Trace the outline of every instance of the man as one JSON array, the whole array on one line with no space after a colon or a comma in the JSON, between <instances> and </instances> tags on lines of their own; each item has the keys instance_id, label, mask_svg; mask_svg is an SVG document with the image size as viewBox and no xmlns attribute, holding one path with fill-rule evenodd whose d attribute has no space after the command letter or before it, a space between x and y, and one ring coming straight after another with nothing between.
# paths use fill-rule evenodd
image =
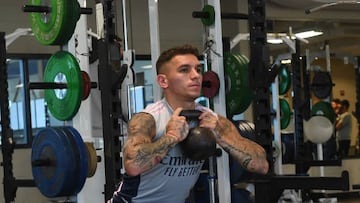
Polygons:
<instances>
[{"instance_id":1,"label":"man","mask_svg":"<svg viewBox=\"0 0 360 203\"><path fill-rule=\"evenodd\" d=\"M226 118L193 101L200 96L202 81L202 66L198 60L199 54L197 49L189 45L185 45L170 49L162 53L156 64L158 85L163 89L164 98L146 107L143 111L133 116L128 125L128 137L123 149L124 164L126 173L117 191L109 202L126 202L143 203L148 202L169 203L184 203L199 176L204 161L193 161L185 157L182 152L179 143L187 137L189 130L189 126L184 116L178 116L182 110L199 110L203 112L199 117L200 122L199 126L209 128L214 132L217 143L240 163L247 170L255 173L266 174L269 167L264 149L258 144L240 136L235 126Z\"/></svg>"},{"instance_id":2,"label":"man","mask_svg":"<svg viewBox=\"0 0 360 203\"><path fill-rule=\"evenodd\" d=\"M337 98L335 98L331 101L331 105L333 109L336 116L340 115L339 114L339 113L341 106L341 100Z\"/></svg>"},{"instance_id":3,"label":"man","mask_svg":"<svg viewBox=\"0 0 360 203\"><path fill-rule=\"evenodd\" d=\"M348 111L349 107L349 101L347 100L342 100L341 102L340 115L336 121L335 123L335 127L337 132L338 144L338 152L341 157L346 156L347 156L349 151L351 139L352 125L352 119L351 115Z\"/></svg>"}]
</instances>

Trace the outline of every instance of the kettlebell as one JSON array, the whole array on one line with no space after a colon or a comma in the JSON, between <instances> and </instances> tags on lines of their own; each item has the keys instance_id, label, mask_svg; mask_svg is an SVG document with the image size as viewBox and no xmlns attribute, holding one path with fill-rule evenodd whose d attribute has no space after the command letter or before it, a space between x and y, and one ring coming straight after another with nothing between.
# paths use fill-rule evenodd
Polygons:
<instances>
[{"instance_id":1,"label":"kettlebell","mask_svg":"<svg viewBox=\"0 0 360 203\"><path fill-rule=\"evenodd\" d=\"M185 116L190 126L189 134L180 144L182 150L185 156L193 160L204 160L216 154L216 142L214 134L213 136L213 131L208 128L199 127L199 120L198 118L202 112L198 110L184 110L180 112L180 116Z\"/></svg>"}]
</instances>

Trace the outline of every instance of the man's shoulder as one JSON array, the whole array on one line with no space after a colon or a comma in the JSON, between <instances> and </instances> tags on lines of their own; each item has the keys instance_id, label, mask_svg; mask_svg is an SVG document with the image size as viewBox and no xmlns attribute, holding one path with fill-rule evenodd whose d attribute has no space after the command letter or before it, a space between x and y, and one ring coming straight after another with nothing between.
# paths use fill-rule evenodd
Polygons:
<instances>
[{"instance_id":1,"label":"man's shoulder","mask_svg":"<svg viewBox=\"0 0 360 203\"><path fill-rule=\"evenodd\" d=\"M146 106L146 108L142 111L148 113L149 113L153 115L158 114L164 111L165 109L166 111L166 104L161 100L158 101L153 103L152 103Z\"/></svg>"}]
</instances>

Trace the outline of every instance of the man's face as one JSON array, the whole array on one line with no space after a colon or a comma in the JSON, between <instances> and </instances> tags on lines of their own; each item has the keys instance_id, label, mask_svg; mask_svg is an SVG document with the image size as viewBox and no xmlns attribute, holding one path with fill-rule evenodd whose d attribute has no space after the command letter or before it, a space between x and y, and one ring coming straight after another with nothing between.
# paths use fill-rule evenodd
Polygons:
<instances>
[{"instance_id":1,"label":"man's face","mask_svg":"<svg viewBox=\"0 0 360 203\"><path fill-rule=\"evenodd\" d=\"M174 95L191 99L194 99L200 96L201 92L202 78L202 66L196 56L189 54L184 55L178 55L174 57L166 64L164 75L165 75L167 83L167 89Z\"/></svg>"}]
</instances>

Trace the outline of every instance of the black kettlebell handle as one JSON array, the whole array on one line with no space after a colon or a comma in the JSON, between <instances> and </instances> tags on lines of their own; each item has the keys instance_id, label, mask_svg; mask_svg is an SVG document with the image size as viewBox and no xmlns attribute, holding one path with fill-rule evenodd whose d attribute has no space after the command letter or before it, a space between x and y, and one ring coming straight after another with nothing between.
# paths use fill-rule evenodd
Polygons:
<instances>
[{"instance_id":1,"label":"black kettlebell handle","mask_svg":"<svg viewBox=\"0 0 360 203\"><path fill-rule=\"evenodd\" d=\"M179 116L183 116L187 118L186 119L189 121L193 121L193 120L197 121L199 120L198 118L202 113L202 111L196 110L182 110L179 115Z\"/></svg>"}]
</instances>

